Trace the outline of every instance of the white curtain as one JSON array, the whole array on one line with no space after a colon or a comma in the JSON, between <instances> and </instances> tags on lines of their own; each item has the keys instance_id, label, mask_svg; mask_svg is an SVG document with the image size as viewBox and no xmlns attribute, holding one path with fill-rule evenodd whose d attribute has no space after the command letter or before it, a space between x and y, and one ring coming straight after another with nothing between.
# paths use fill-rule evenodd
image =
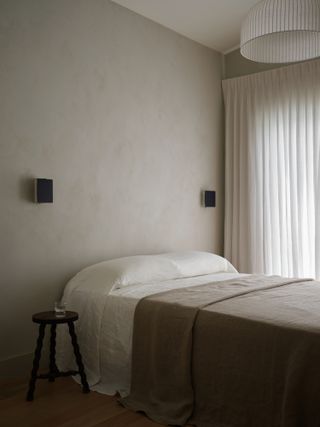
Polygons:
<instances>
[{"instance_id":1,"label":"white curtain","mask_svg":"<svg viewBox=\"0 0 320 427\"><path fill-rule=\"evenodd\" d=\"M320 60L314 61L256 74L224 81L223 86L226 114L226 204L225 227L225 255L241 272L252 273L277 274L285 276L312 277L320 278Z\"/></svg>"}]
</instances>

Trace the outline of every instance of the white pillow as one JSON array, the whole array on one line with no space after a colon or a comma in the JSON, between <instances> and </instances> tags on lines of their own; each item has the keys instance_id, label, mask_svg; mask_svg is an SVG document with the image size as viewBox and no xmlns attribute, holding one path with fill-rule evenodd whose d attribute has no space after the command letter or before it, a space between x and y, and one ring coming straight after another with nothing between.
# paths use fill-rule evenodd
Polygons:
<instances>
[{"instance_id":1,"label":"white pillow","mask_svg":"<svg viewBox=\"0 0 320 427\"><path fill-rule=\"evenodd\" d=\"M113 289L117 289L131 285L138 284L156 282L178 278L180 274L176 265L170 260L157 255L148 255L144 256L133 256L120 258L102 262L96 264L88 267L80 271L68 284L68 291L75 289L88 288L92 291L102 292L107 294Z\"/></svg>"},{"instance_id":2,"label":"white pillow","mask_svg":"<svg viewBox=\"0 0 320 427\"><path fill-rule=\"evenodd\" d=\"M224 258L218 255L211 253L207 252L193 251L188 251L184 252L180 252L164 254L162 256L166 258L171 260L176 266L182 277L191 277L196 276L216 273L221 272L230 272L237 273L237 270L233 267L231 263Z\"/></svg>"},{"instance_id":3,"label":"white pillow","mask_svg":"<svg viewBox=\"0 0 320 427\"><path fill-rule=\"evenodd\" d=\"M75 289L90 289L90 292L95 292L107 294L113 289L117 289L132 285L158 282L180 278L190 277L221 272L237 272L231 264L224 258L214 254L206 252L193 252L180 252L156 255L137 256L133 256L115 259L98 263L81 270L74 278L70 280L65 291L68 293Z\"/></svg>"}]
</instances>

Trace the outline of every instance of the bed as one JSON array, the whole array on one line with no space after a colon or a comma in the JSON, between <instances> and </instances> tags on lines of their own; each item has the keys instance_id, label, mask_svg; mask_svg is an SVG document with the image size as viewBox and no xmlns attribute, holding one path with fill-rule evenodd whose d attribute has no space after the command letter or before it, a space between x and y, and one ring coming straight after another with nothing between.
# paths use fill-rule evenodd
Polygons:
<instances>
[{"instance_id":1,"label":"bed","mask_svg":"<svg viewBox=\"0 0 320 427\"><path fill-rule=\"evenodd\" d=\"M214 254L202 252L181 252L161 255L130 257L100 263L82 270L67 284L63 297L69 309L78 311L80 315L77 330L89 383L92 389L107 394L119 392L122 404L134 410L144 412L155 421L165 424L183 425L188 422L200 427L320 427L320 385L320 283L311 280L291 279L239 274L227 260ZM58 364L61 369L72 369L72 354L67 344L66 336L62 332Z\"/></svg>"}]
</instances>

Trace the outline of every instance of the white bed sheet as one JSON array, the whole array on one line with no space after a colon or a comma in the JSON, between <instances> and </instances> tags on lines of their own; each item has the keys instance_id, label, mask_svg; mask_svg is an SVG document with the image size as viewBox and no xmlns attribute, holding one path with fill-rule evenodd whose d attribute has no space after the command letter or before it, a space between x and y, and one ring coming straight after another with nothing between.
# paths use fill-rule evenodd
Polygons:
<instances>
[{"instance_id":1,"label":"white bed sheet","mask_svg":"<svg viewBox=\"0 0 320 427\"><path fill-rule=\"evenodd\" d=\"M141 298L161 292L191 286L195 286L216 281L223 281L238 277L239 273L216 273L200 276L131 286L111 291L107 296L102 289L90 287L90 283L83 282L73 283L69 290L66 286L64 297L68 310L73 310L79 312L79 320L76 325L77 333L88 379L91 389L106 394L113 395L118 391L123 397L130 392L131 372L131 360L134 314L136 306ZM60 369L69 369L74 367L72 353L66 328L58 334L60 352L58 353L57 362Z\"/></svg>"}]
</instances>

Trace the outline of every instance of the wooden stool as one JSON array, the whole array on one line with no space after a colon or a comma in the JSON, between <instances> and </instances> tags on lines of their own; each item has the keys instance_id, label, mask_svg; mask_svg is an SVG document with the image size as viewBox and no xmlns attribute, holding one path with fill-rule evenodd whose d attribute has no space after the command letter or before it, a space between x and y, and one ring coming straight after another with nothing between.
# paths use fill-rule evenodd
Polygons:
<instances>
[{"instance_id":1,"label":"wooden stool","mask_svg":"<svg viewBox=\"0 0 320 427\"><path fill-rule=\"evenodd\" d=\"M74 327L74 321L78 320L78 313L70 311L67 311L65 317L57 317L54 311L48 311L35 314L32 317L33 322L39 324L39 334L35 351L28 392L26 398L27 401L32 401L34 396L35 384L37 379L49 379L50 382L54 382L57 377L73 376L79 374L81 379L83 393L89 393L90 391L87 381ZM55 359L56 351L56 326L67 322L76 360L78 367L78 371L70 371L62 372L58 370ZM49 371L47 374L37 375L41 354L46 325L51 325L50 350L50 360Z\"/></svg>"}]
</instances>

